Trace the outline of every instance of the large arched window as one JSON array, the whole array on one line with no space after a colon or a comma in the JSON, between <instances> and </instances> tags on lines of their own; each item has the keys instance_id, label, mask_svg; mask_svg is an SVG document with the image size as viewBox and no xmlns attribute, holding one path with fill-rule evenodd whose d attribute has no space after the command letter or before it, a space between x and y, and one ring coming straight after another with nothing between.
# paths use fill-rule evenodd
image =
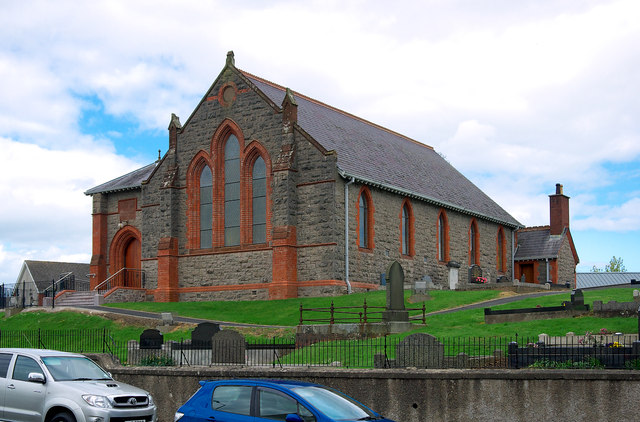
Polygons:
<instances>
[{"instance_id":1,"label":"large arched window","mask_svg":"<svg viewBox=\"0 0 640 422\"><path fill-rule=\"evenodd\" d=\"M235 246L240 244L240 165L240 151L238 139L235 135L231 134L227 139L224 150L224 246Z\"/></svg>"},{"instance_id":2,"label":"large arched window","mask_svg":"<svg viewBox=\"0 0 640 422\"><path fill-rule=\"evenodd\" d=\"M200 248L212 248L212 233L213 211L213 181L211 169L205 165L201 172L199 181L200 197Z\"/></svg>"},{"instance_id":3,"label":"large arched window","mask_svg":"<svg viewBox=\"0 0 640 422\"><path fill-rule=\"evenodd\" d=\"M411 205L408 200L404 200L402 205L400 218L401 220L400 228L401 254L407 256L414 256L413 221L413 214Z\"/></svg>"},{"instance_id":4,"label":"large arched window","mask_svg":"<svg viewBox=\"0 0 640 422\"><path fill-rule=\"evenodd\" d=\"M406 206L402 206L402 225L401 229L402 233L402 255L408 255L409 249L409 214Z\"/></svg>"},{"instance_id":5,"label":"large arched window","mask_svg":"<svg viewBox=\"0 0 640 422\"><path fill-rule=\"evenodd\" d=\"M472 219L469 229L469 265L479 264L479 235L477 223L476 219Z\"/></svg>"},{"instance_id":6,"label":"large arched window","mask_svg":"<svg viewBox=\"0 0 640 422\"><path fill-rule=\"evenodd\" d=\"M266 243L266 208L267 204L266 191L266 166L263 157L258 157L254 163L252 173L252 243L257 244Z\"/></svg>"},{"instance_id":7,"label":"large arched window","mask_svg":"<svg viewBox=\"0 0 640 422\"><path fill-rule=\"evenodd\" d=\"M357 213L356 217L358 222L358 231L357 244L360 249L370 250L374 248L374 230L373 226L374 222L373 215L374 210L370 192L367 188L363 186L360 191L359 194Z\"/></svg>"},{"instance_id":8,"label":"large arched window","mask_svg":"<svg viewBox=\"0 0 640 422\"><path fill-rule=\"evenodd\" d=\"M441 210L438 217L438 257L439 262L447 262L449 259L449 246L448 241L449 235L448 220L445 211Z\"/></svg>"}]
</instances>

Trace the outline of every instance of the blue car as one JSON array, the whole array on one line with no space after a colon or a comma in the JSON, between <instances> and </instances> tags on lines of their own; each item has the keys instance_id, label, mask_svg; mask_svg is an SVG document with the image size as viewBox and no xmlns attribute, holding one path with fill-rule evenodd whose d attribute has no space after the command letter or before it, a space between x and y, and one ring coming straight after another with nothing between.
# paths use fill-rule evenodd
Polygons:
<instances>
[{"instance_id":1,"label":"blue car","mask_svg":"<svg viewBox=\"0 0 640 422\"><path fill-rule=\"evenodd\" d=\"M207 421L229 422L264 421L306 422L365 421L393 422L340 392L321 385L303 382L280 380L274 381L252 380L222 380L218 381L200 381L201 388L176 412L174 421L186 422Z\"/></svg>"}]
</instances>

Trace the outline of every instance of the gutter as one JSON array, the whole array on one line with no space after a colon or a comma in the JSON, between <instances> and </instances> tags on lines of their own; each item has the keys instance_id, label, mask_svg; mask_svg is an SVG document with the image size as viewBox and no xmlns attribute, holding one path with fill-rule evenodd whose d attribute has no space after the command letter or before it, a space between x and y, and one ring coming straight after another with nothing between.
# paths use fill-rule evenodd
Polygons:
<instances>
[{"instance_id":1,"label":"gutter","mask_svg":"<svg viewBox=\"0 0 640 422\"><path fill-rule=\"evenodd\" d=\"M503 221L495 217L488 216L478 212L450 203L425 196L421 194L400 188L366 179L358 176L351 175L339 168L338 167L338 172L343 179L356 181L361 183L394 193L424 201L431 204L443 207L465 214L481 218L488 221L509 227L513 230L517 230L525 227L518 223Z\"/></svg>"}]
</instances>

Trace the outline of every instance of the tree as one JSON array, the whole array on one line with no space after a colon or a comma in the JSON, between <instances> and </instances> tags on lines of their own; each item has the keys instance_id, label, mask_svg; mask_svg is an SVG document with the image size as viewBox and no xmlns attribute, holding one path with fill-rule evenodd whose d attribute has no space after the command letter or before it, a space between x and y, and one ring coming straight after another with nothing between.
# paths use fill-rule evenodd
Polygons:
<instances>
[{"instance_id":1,"label":"tree","mask_svg":"<svg viewBox=\"0 0 640 422\"><path fill-rule=\"evenodd\" d=\"M623 259L621 257L617 258L613 256L609 263L605 266L604 271L605 272L626 272L626 268L623 263ZM591 271L594 272L603 272L603 270L602 270L594 265Z\"/></svg>"}]
</instances>

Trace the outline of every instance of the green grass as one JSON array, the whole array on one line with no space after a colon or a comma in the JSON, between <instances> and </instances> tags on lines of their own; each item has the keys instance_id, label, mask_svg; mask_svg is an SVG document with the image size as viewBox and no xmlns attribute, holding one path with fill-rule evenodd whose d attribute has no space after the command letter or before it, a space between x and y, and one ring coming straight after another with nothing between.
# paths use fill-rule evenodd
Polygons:
<instances>
[{"instance_id":1,"label":"green grass","mask_svg":"<svg viewBox=\"0 0 640 422\"><path fill-rule=\"evenodd\" d=\"M279 300L245 301L174 302L170 303L144 302L109 304L105 306L153 312L171 312L181 316L240 323L279 326L294 326L298 325L300 317L299 309L301 304L306 308L329 307L332 301L335 307L352 306L362 307L365 298L368 306L385 306L386 300L386 291L359 293L329 298L325 297L315 298L303 298ZM456 292L446 291L434 291L430 293L432 299L426 302L427 313L435 311L478 302L499 297L499 292L488 290ZM422 303L405 303L408 308L421 308ZM409 298L409 292L405 292L405 299Z\"/></svg>"},{"instance_id":2,"label":"green grass","mask_svg":"<svg viewBox=\"0 0 640 422\"><path fill-rule=\"evenodd\" d=\"M114 304L108 306L156 312L172 312L181 316L242 323L292 327L285 330L264 330L256 329L248 333L254 338L273 336L276 331L282 336L290 335L294 326L298 324L300 303L306 308L328 307L333 300L335 306L361 306L365 298L369 306L384 306L386 299L386 292L370 292L327 298L305 298L271 301L198 302L165 303L145 302ZM495 324L484 324L483 308L473 310L465 310L452 313L427 316L427 327L418 327L410 333L403 333L400 337L417 332L425 332L440 338L455 337L508 337L515 336L536 338L541 333L557 336L572 332L579 335L587 331L598 332L604 327L611 332L636 333L638 328L637 318L599 318L592 316ZM72 312L32 312L19 313L9 318L0 318L0 330L68 329L91 328L109 330L116 341L137 340L145 327L124 325L98 316ZM468 291L463 292L443 290L430 292L431 299L425 302L427 313L497 298L501 292L488 290ZM632 289L621 289L614 288L584 292L585 303L591 304L595 300L624 302L632 300ZM563 300L570 300L570 293L523 299L516 302L495 307L501 309L542 306L559 306ZM166 340L177 340L190 338L190 330L184 329L165 334ZM407 307L421 307L422 303L406 303Z\"/></svg>"}]
</instances>

